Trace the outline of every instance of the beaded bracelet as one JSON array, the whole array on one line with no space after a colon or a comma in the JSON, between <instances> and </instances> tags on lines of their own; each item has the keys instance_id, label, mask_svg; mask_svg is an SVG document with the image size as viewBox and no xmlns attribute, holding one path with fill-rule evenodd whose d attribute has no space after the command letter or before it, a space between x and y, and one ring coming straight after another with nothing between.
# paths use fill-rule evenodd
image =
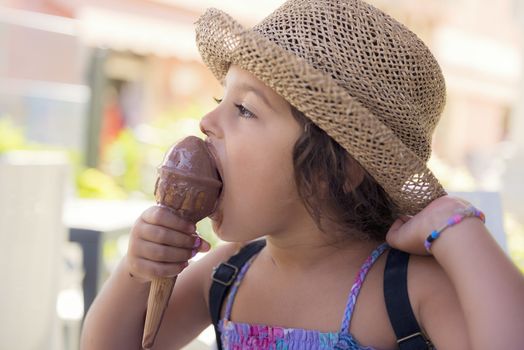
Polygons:
<instances>
[{"instance_id":1,"label":"beaded bracelet","mask_svg":"<svg viewBox=\"0 0 524 350\"><path fill-rule=\"evenodd\" d=\"M484 213L472 206L469 206L456 214L449 218L444 226L437 230L432 231L426 239L424 243L425 249L426 247L427 252L431 254L430 250L433 242L437 239L444 230L461 222L468 217L475 217L480 219L485 224L485 217Z\"/></svg>"}]
</instances>

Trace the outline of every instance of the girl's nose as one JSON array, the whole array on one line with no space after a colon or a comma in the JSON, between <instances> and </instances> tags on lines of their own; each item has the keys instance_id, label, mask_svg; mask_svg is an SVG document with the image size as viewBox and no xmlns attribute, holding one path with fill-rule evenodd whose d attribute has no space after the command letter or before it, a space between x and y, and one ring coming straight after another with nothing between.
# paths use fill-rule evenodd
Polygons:
<instances>
[{"instance_id":1,"label":"girl's nose","mask_svg":"<svg viewBox=\"0 0 524 350\"><path fill-rule=\"evenodd\" d=\"M205 134L205 135L209 137L213 136L216 138L222 138L222 132L220 126L218 122L218 114L219 112L217 107L205 115L201 120L199 124L201 132Z\"/></svg>"}]
</instances>

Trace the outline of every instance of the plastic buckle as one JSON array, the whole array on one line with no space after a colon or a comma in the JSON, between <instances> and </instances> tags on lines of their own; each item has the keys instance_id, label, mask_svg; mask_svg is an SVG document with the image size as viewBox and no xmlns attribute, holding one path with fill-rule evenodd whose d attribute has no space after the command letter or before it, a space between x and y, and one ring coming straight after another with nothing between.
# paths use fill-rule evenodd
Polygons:
<instances>
[{"instance_id":1,"label":"plastic buckle","mask_svg":"<svg viewBox=\"0 0 524 350\"><path fill-rule=\"evenodd\" d=\"M397 342L400 346L402 342L409 341L416 337L421 337L427 347L427 349L435 349L429 338L426 337L424 333L420 332L417 332L410 335L397 340Z\"/></svg>"},{"instance_id":2,"label":"plastic buckle","mask_svg":"<svg viewBox=\"0 0 524 350\"><path fill-rule=\"evenodd\" d=\"M239 269L235 266L226 262L223 262L218 266L213 269L213 273L212 280L225 286L229 286L232 284L236 277L238 273ZM219 278L222 276L217 276L217 272L220 272L218 271L224 267L225 268L231 269L228 271L222 272L229 274L224 277L227 277L227 280L223 280Z\"/></svg>"},{"instance_id":3,"label":"plastic buckle","mask_svg":"<svg viewBox=\"0 0 524 350\"><path fill-rule=\"evenodd\" d=\"M400 344L400 343L411 339L412 338L419 336L422 336L424 338L421 332L417 332L417 333L412 334L403 338L397 340L397 343Z\"/></svg>"}]
</instances>

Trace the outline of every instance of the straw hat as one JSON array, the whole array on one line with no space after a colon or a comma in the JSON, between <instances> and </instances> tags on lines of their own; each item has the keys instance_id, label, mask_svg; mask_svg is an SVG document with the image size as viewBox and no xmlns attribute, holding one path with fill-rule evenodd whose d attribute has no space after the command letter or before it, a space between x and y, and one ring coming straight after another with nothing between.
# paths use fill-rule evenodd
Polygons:
<instances>
[{"instance_id":1,"label":"straw hat","mask_svg":"<svg viewBox=\"0 0 524 350\"><path fill-rule=\"evenodd\" d=\"M414 214L445 192L426 164L431 152L431 137L445 103L445 83L439 66L431 52L417 36L397 21L369 4L359 0L289 0L253 28L246 29L227 14L214 8L209 9L196 21L196 41L203 60L219 81L223 82L231 63L252 73L303 113L348 151L377 181L399 207L402 213Z\"/></svg>"}]
</instances>

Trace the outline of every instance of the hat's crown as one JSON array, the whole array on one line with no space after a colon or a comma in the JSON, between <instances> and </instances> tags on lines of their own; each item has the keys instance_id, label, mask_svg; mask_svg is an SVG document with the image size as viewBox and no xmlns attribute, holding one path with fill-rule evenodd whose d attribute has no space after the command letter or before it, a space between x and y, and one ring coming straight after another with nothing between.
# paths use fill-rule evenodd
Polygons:
<instances>
[{"instance_id":1,"label":"hat's crown","mask_svg":"<svg viewBox=\"0 0 524 350\"><path fill-rule=\"evenodd\" d=\"M445 103L445 83L439 66L431 52L419 38L404 26L389 16L360 0L344 1L329 1L293 0L285 3L252 29L284 49L307 61L313 67L329 75L343 88L369 110L386 125L419 157L425 161L429 158L431 150L431 137Z\"/></svg>"}]
</instances>

